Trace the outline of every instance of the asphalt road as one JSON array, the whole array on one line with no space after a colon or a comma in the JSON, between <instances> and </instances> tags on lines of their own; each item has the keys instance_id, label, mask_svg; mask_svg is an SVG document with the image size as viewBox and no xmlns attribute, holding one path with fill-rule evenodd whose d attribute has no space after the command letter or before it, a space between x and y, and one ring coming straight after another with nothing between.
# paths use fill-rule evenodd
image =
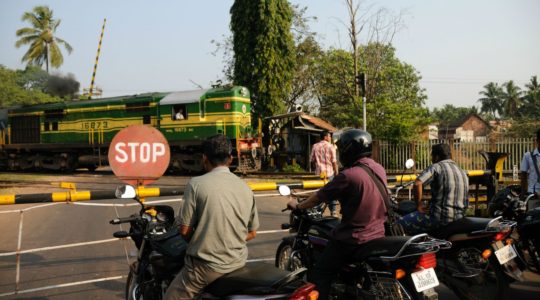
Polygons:
<instances>
[{"instance_id":1,"label":"asphalt road","mask_svg":"<svg viewBox=\"0 0 540 300\"><path fill-rule=\"evenodd\" d=\"M119 216L128 216L138 210L138 206L116 207L100 205L105 204L124 204L135 203L131 200L106 200L92 203L100 206L92 206L84 204L56 204L43 206L44 204L0 206L0 275L0 299L124 299L125 282L129 263L135 260L135 248L130 240L106 242L58 249L44 248L96 241L105 241L111 239L114 231L128 228L108 224L109 220ZM257 238L249 242L249 260L263 259L272 265L276 249L282 237L288 234L283 232L264 232L279 230L280 224L288 221L288 214L280 212L288 199L279 196L275 197L265 196L274 192L265 192L257 198L261 227ZM540 276L527 273L527 281L513 285L508 299L540 299ZM1 256L6 253L15 251L17 247L21 215L23 219L21 246L21 250L43 249L40 251L25 253L20 256L19 285L15 285L17 273L16 255ZM442 285L436 289L439 293L439 299L458 299L454 294ZM20 212L1 213L9 211L25 209L38 206L42 207ZM171 204L177 212L180 203L178 198ZM175 178L175 184L185 184L185 179ZM9 295L17 289L19 294Z\"/></svg>"}]
</instances>

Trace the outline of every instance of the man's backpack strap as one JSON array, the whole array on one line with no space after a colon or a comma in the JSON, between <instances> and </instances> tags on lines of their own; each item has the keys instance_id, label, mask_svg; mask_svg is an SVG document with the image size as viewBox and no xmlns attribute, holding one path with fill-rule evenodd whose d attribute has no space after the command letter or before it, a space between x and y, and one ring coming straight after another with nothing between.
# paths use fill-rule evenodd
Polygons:
<instances>
[{"instance_id":1,"label":"man's backpack strap","mask_svg":"<svg viewBox=\"0 0 540 300\"><path fill-rule=\"evenodd\" d=\"M374 174L373 170L366 165L361 163L357 163L353 166L357 166L363 169L371 178L379 190L383 199L383 203L387 210L388 218L387 222L390 228L388 228L390 235L394 236L399 235L405 235L403 228L398 224L396 223L399 217L399 216L394 213L394 206L391 200L385 185L380 177Z\"/></svg>"}]
</instances>

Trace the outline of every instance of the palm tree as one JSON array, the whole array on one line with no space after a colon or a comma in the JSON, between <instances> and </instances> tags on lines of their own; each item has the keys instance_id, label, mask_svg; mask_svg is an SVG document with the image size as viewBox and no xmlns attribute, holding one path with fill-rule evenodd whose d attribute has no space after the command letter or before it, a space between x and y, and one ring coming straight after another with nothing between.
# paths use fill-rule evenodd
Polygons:
<instances>
[{"instance_id":1,"label":"palm tree","mask_svg":"<svg viewBox=\"0 0 540 300\"><path fill-rule=\"evenodd\" d=\"M478 93L484 96L477 101L481 103L481 112L487 113L491 113L495 117L497 113L502 114L502 101L501 97L503 93L502 88L496 83L490 82L484 86L484 91Z\"/></svg>"},{"instance_id":2,"label":"palm tree","mask_svg":"<svg viewBox=\"0 0 540 300\"><path fill-rule=\"evenodd\" d=\"M540 105L540 85L538 81L537 76L533 76L530 80L531 81L524 86L528 89L523 93L526 94L522 97L523 103L519 110L520 114L524 117L529 118L534 118L538 119L540 116L540 112L538 108Z\"/></svg>"},{"instance_id":3,"label":"palm tree","mask_svg":"<svg viewBox=\"0 0 540 300\"><path fill-rule=\"evenodd\" d=\"M29 48L22 58L22 62L27 62L27 65L37 65L41 67L45 62L47 72L49 72L49 62L52 67L57 68L63 64L63 56L58 45L63 45L70 54L72 51L72 47L66 41L54 36L55 32L61 21L53 19L53 12L48 6L35 6L31 12L25 12L22 17L22 21L27 21L31 23L32 27L28 27L22 28L16 31L16 35L21 38L15 44L16 48L29 44Z\"/></svg>"},{"instance_id":4,"label":"palm tree","mask_svg":"<svg viewBox=\"0 0 540 300\"><path fill-rule=\"evenodd\" d=\"M522 93L520 88L514 84L513 80L511 80L503 84L504 90L502 96L505 116L511 118L515 117L519 107L522 105L522 100L521 95Z\"/></svg>"}]
</instances>

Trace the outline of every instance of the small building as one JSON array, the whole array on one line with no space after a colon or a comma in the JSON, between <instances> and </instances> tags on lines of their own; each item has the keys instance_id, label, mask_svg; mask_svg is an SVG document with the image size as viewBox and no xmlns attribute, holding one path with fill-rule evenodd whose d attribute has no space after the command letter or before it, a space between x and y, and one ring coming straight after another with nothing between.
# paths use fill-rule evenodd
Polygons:
<instances>
[{"instance_id":1,"label":"small building","mask_svg":"<svg viewBox=\"0 0 540 300\"><path fill-rule=\"evenodd\" d=\"M463 141L477 141L486 140L491 130L491 126L476 113L471 113L455 121L450 123L446 126L443 125L438 127L438 135L439 139L455 139Z\"/></svg>"},{"instance_id":2,"label":"small building","mask_svg":"<svg viewBox=\"0 0 540 300\"><path fill-rule=\"evenodd\" d=\"M285 164L289 165L296 164L307 171L311 171L311 165L309 161L312 145L320 140L320 133L324 130L334 133L337 129L327 122L319 118L308 115L301 111L297 111L265 118L270 122L269 132L271 133L270 143L266 148L268 154L271 158L270 167L282 169Z\"/></svg>"}]
</instances>

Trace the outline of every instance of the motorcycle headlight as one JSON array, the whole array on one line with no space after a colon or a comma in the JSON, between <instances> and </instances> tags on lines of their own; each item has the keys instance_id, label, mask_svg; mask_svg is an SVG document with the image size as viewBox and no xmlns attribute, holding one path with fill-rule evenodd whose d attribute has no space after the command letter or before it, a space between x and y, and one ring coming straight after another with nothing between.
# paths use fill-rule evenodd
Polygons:
<instances>
[{"instance_id":1,"label":"motorcycle headlight","mask_svg":"<svg viewBox=\"0 0 540 300\"><path fill-rule=\"evenodd\" d=\"M156 215L156 220L157 218L158 222L167 222L168 220L167 215L165 213L161 212L160 212Z\"/></svg>"},{"instance_id":2,"label":"motorcycle headlight","mask_svg":"<svg viewBox=\"0 0 540 300\"><path fill-rule=\"evenodd\" d=\"M145 212L142 216L142 220L143 219L148 222L151 222L152 220L152 216L146 213Z\"/></svg>"}]
</instances>

